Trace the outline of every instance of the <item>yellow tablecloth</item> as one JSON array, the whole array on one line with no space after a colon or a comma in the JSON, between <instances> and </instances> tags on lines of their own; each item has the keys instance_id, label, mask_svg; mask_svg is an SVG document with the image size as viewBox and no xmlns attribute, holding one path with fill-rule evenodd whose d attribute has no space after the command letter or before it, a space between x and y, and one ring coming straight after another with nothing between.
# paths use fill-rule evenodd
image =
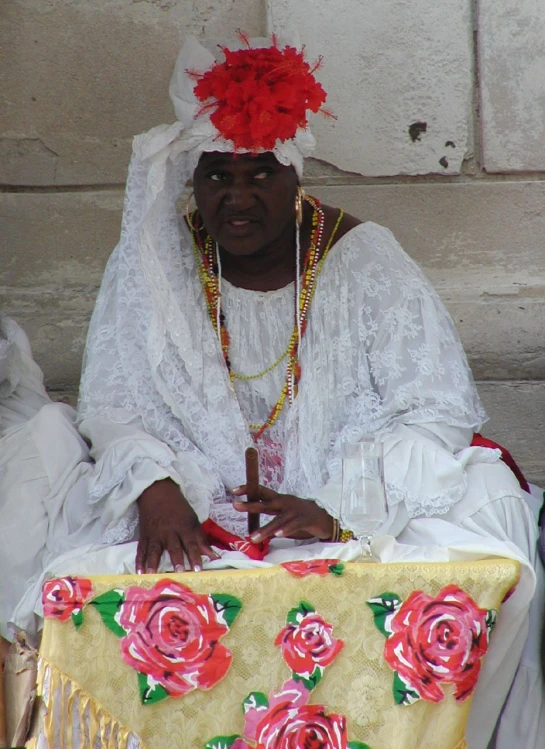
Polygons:
<instances>
[{"instance_id":1,"label":"yellow tablecloth","mask_svg":"<svg viewBox=\"0 0 545 749\"><path fill-rule=\"evenodd\" d=\"M83 609L83 621L78 629L70 619L46 618L41 646L40 687L44 704L33 742L40 733L52 749L97 747L96 737L101 736L101 746L116 749L139 747L143 749L204 748L213 737L243 736L246 725L241 703L252 693L263 695L270 701L293 676L278 635L288 627L296 628L308 605L330 628L321 632L337 655L322 670L320 683L308 693L307 704L325 706L320 721L333 731L325 749L338 749L365 745L372 749L460 749L465 746L464 731L472 696L457 702L453 683L439 685L444 697L438 703L419 698L412 704L396 704L393 695L394 671L384 656L387 635L379 627L368 602L385 596L398 600L398 606L418 590L434 598L448 586L457 585L481 610L500 609L502 600L518 579L519 565L512 560L488 560L468 563L402 564L349 563L324 575L294 576L281 566L263 569L159 575L91 577L92 591L89 600L115 589L118 596L132 586L148 590L162 580L184 585L197 594L217 594L238 599L243 606L217 647L230 651L230 666L225 676L207 692L199 688L177 697L168 697L152 704L141 704L137 672L121 657L121 637L106 626L97 606L88 604ZM342 724L327 716L344 716L347 736L335 738L333 728ZM253 741L239 739L233 749L261 746ZM277 744L268 742L265 747L300 747L297 743L281 743L280 737Z\"/></svg>"}]
</instances>

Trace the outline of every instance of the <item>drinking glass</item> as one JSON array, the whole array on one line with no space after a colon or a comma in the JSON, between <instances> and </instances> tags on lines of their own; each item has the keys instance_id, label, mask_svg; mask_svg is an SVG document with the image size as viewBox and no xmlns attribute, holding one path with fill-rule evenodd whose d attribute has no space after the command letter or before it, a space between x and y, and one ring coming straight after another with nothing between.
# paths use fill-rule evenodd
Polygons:
<instances>
[{"instance_id":1,"label":"drinking glass","mask_svg":"<svg viewBox=\"0 0 545 749\"><path fill-rule=\"evenodd\" d=\"M370 542L375 532L386 520L388 513L384 480L383 444L375 439L364 439L357 442L347 442L342 445L342 492L340 517L342 526L350 528L362 545L363 552L366 556L371 557Z\"/></svg>"}]
</instances>

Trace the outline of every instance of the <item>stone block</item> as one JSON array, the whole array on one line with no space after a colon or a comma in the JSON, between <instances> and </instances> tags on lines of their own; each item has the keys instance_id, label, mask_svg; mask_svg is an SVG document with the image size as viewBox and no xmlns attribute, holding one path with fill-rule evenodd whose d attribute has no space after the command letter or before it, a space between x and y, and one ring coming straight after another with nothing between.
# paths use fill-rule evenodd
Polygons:
<instances>
[{"instance_id":1,"label":"stone block","mask_svg":"<svg viewBox=\"0 0 545 749\"><path fill-rule=\"evenodd\" d=\"M478 384L479 393L490 418L481 431L484 435L499 442L510 451L529 481L545 488L545 391L545 382L486 382Z\"/></svg>"},{"instance_id":2,"label":"stone block","mask_svg":"<svg viewBox=\"0 0 545 749\"><path fill-rule=\"evenodd\" d=\"M121 189L89 192L64 193L24 193L0 195L0 218L3 228L0 244L0 286L23 289L25 293L54 292L71 287L75 294L77 289L98 287L106 261L119 239L123 197Z\"/></svg>"},{"instance_id":3,"label":"stone block","mask_svg":"<svg viewBox=\"0 0 545 749\"><path fill-rule=\"evenodd\" d=\"M43 369L47 386L73 391L77 390L84 344L89 320L105 264L119 237L123 192L118 190L92 192L0 195L0 217L3 227L0 250L0 306L5 313L17 319L29 335L36 359Z\"/></svg>"},{"instance_id":4,"label":"stone block","mask_svg":"<svg viewBox=\"0 0 545 749\"><path fill-rule=\"evenodd\" d=\"M268 0L270 29L281 34L299 33L311 60L324 54L324 64L318 75L329 94L327 104L338 116L337 120L315 117L311 125L318 139L317 158L330 162L341 169L370 176L406 174L455 174L461 171L464 159L472 155L473 60L471 0L443 0L440 4L419 0L408 3L403 0L355 2L351 0Z\"/></svg>"},{"instance_id":5,"label":"stone block","mask_svg":"<svg viewBox=\"0 0 545 749\"><path fill-rule=\"evenodd\" d=\"M77 185L122 184L125 179L133 135L163 122L172 122L175 116L168 96L168 87L182 35L194 34L214 38L234 37L238 27L254 35L262 34L265 26L264 0L204 0L94 0L88 3L77 0L10 0L3 4L0 28L0 43L6 62L0 66L0 88L3 98L0 109L0 182L9 185Z\"/></svg>"},{"instance_id":6,"label":"stone block","mask_svg":"<svg viewBox=\"0 0 545 749\"><path fill-rule=\"evenodd\" d=\"M477 4L479 73L480 85L483 155L483 166L489 172L543 171L545 167L545 153L543 147L545 136L545 48L543 41L545 34L545 4L539 0L480 0Z\"/></svg>"},{"instance_id":7,"label":"stone block","mask_svg":"<svg viewBox=\"0 0 545 749\"><path fill-rule=\"evenodd\" d=\"M543 252L543 238L545 230L545 184L535 181L476 182L363 185L329 185L306 183L306 190L331 205L343 207L346 211L364 221L371 220L390 228L402 245L416 261L424 267L436 285L448 288L452 279L461 278L471 297L475 290L512 295L522 288L541 287L545 280L545 256Z\"/></svg>"},{"instance_id":8,"label":"stone block","mask_svg":"<svg viewBox=\"0 0 545 749\"><path fill-rule=\"evenodd\" d=\"M5 312L16 319L29 335L35 359L43 370L46 387L56 390L77 393L83 353L89 321L97 290L68 288L64 290L40 288L26 291L14 289L2 290L2 306Z\"/></svg>"}]
</instances>

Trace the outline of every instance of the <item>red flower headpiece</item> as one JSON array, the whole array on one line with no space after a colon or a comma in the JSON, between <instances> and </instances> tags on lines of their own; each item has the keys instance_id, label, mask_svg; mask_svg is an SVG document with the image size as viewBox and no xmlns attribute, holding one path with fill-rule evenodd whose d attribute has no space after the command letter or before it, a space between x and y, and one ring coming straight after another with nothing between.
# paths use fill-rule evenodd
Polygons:
<instances>
[{"instance_id":1,"label":"red flower headpiece","mask_svg":"<svg viewBox=\"0 0 545 749\"><path fill-rule=\"evenodd\" d=\"M222 47L226 61L215 63L210 70L201 75L191 73L199 79L193 90L198 100L204 103L197 116L212 109L211 121L222 137L233 142L236 150L256 151L273 149L277 140L285 141L294 137L298 129L307 127L307 111L323 113L331 117L331 112L321 109L326 97L325 91L315 78L314 73L321 63L321 58L312 68L305 59L304 52L290 46L279 49L274 35L270 47L250 49L248 37L240 35L248 47L235 51Z\"/></svg>"}]
</instances>

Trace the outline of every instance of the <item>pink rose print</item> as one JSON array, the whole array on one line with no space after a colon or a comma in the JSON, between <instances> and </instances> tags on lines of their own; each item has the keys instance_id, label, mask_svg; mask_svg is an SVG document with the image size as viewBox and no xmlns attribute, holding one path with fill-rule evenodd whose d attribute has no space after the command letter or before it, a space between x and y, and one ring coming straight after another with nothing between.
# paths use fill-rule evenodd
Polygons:
<instances>
[{"instance_id":1,"label":"pink rose print","mask_svg":"<svg viewBox=\"0 0 545 749\"><path fill-rule=\"evenodd\" d=\"M384 657L392 669L423 699L435 702L443 701L444 695L440 685L444 683L453 683L455 699L459 701L466 699L473 691L477 683L482 659L487 651L491 626L489 611L478 607L471 597L454 584L444 587L435 598L421 591L412 592L392 616L388 626L391 632L387 638L384 651Z\"/></svg>"},{"instance_id":2,"label":"pink rose print","mask_svg":"<svg viewBox=\"0 0 545 749\"><path fill-rule=\"evenodd\" d=\"M325 706L317 705L306 705L296 708L288 703L272 706L263 717L258 725L256 738L258 749L347 749L346 719L343 715L327 714Z\"/></svg>"},{"instance_id":3,"label":"pink rose print","mask_svg":"<svg viewBox=\"0 0 545 749\"><path fill-rule=\"evenodd\" d=\"M304 706L308 701L310 692L301 682L297 682L292 679L284 684L280 692L275 693L270 697L270 701L262 694L250 694L243 706L245 715L244 736L249 739L254 740L256 739L259 727L265 716L277 708L285 709L289 708L298 708ZM261 701L257 700L261 696Z\"/></svg>"},{"instance_id":4,"label":"pink rose print","mask_svg":"<svg viewBox=\"0 0 545 749\"><path fill-rule=\"evenodd\" d=\"M324 576L329 573L338 574L342 574L344 565L337 559L313 559L313 560L285 562L280 565L294 576L301 578L313 574Z\"/></svg>"},{"instance_id":5,"label":"pink rose print","mask_svg":"<svg viewBox=\"0 0 545 749\"><path fill-rule=\"evenodd\" d=\"M314 611L310 611L303 615L299 615L297 623L290 623L276 636L275 645L281 647L283 659L291 670L298 675L306 677L312 675L317 668L322 669L331 664L343 647L344 643L331 635L333 627Z\"/></svg>"},{"instance_id":6,"label":"pink rose print","mask_svg":"<svg viewBox=\"0 0 545 749\"><path fill-rule=\"evenodd\" d=\"M189 588L173 580L161 580L149 591L134 587L127 588L120 612L119 624L127 633L121 640L121 649L123 660L139 672L150 676L163 687L170 696L179 697L195 689L209 690L226 675L231 663L232 653L218 641L229 631L228 625L219 620L214 604L209 596L196 594Z\"/></svg>"},{"instance_id":7,"label":"pink rose print","mask_svg":"<svg viewBox=\"0 0 545 749\"><path fill-rule=\"evenodd\" d=\"M63 622L67 621L71 616L79 613L92 592L92 584L89 579L68 577L47 580L43 585L42 594L42 599L44 616L56 618Z\"/></svg>"}]
</instances>

